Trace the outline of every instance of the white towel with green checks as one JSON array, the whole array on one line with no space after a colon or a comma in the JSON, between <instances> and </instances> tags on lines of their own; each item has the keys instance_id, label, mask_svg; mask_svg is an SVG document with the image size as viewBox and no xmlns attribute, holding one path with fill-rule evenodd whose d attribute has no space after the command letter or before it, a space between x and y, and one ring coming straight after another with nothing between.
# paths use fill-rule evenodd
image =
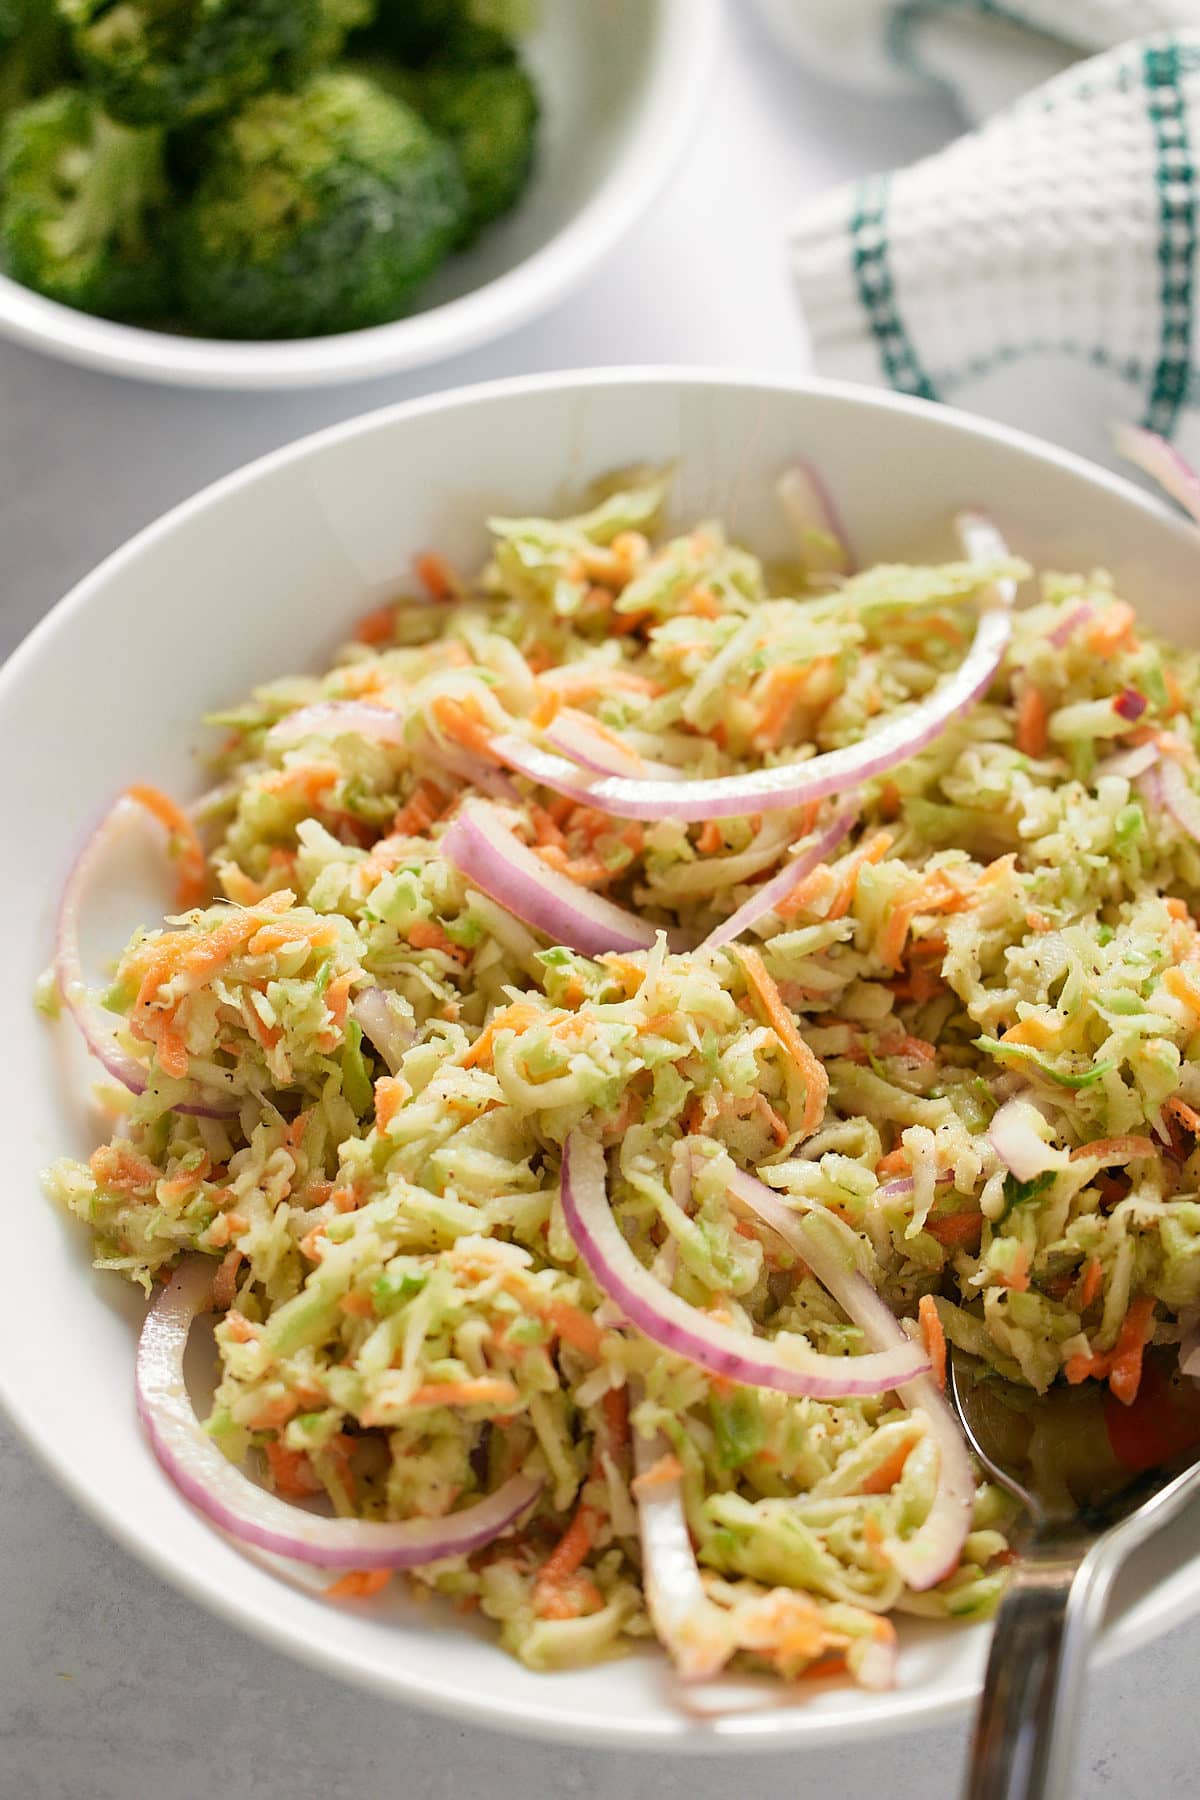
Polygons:
<instances>
[{"instance_id":1,"label":"white towel with green checks","mask_svg":"<svg viewBox=\"0 0 1200 1800\"><path fill-rule=\"evenodd\" d=\"M790 254L820 371L946 401L1022 426L1102 460L1114 460L1108 433L1114 419L1134 420L1175 439L1187 455L1200 459L1200 0L783 0L764 0L810 60L859 80L935 80L953 90L969 116L1002 100L985 122L942 152L911 167L827 194L806 206L791 227ZM1033 72L1059 70L1016 100L1005 97ZM1081 49L1120 39L1115 48L1085 61L1070 61ZM1164 23L1176 29L1133 39L1128 33Z\"/></svg>"}]
</instances>

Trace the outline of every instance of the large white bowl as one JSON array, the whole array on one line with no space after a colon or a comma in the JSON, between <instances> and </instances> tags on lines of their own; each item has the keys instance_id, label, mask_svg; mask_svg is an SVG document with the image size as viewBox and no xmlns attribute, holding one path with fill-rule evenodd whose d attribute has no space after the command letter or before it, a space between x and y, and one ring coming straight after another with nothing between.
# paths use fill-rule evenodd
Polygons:
<instances>
[{"instance_id":1,"label":"large white bowl","mask_svg":"<svg viewBox=\"0 0 1200 1800\"><path fill-rule=\"evenodd\" d=\"M370 377L437 361L499 336L548 308L573 288L635 222L665 178L686 139L705 91L720 23L717 0L539 0L539 25L525 47L543 102L541 144L534 178L517 207L465 254L452 256L421 296L419 311L386 325L324 337L264 343L207 339L108 321L58 304L0 275L0 333L65 359L139 379L189 386L264 389L317 386Z\"/></svg>"},{"instance_id":2,"label":"large white bowl","mask_svg":"<svg viewBox=\"0 0 1200 1800\"><path fill-rule=\"evenodd\" d=\"M0 988L10 997L0 1136L6 1147L4 1304L0 1308L0 1392L22 1432L66 1489L126 1546L200 1601L283 1649L382 1692L484 1723L580 1741L723 1749L840 1738L925 1722L964 1706L978 1687L985 1630L925 1626L904 1630L899 1689L888 1694L730 1684L724 1713L701 1720L681 1704L661 1656L650 1652L579 1673L532 1675L452 1611L399 1599L360 1606L328 1605L213 1531L166 1480L141 1435L133 1406L133 1352L141 1299L118 1277L89 1271L87 1234L42 1198L38 1170L63 1149L86 1153L97 1141L68 1024L46 1025L28 997L50 954L55 899L81 832L123 784L149 777L185 795L201 781L191 757L198 717L265 678L319 664L357 614L406 574L413 551L434 544L467 564L483 550L485 514L527 512L566 504L591 475L637 460L679 463L679 516L716 516L766 550L784 548L770 491L773 472L799 452L825 470L862 558L891 558L948 545L947 516L965 504L986 504L1018 550L1062 568L1106 564L1153 621L1179 638L1199 639L1197 536L1129 484L1007 430L945 410L858 389L725 375L611 372L510 382L404 405L327 431L221 482L135 538L65 599L0 672L0 840L7 846L0 900ZM1106 1653L1130 1648L1200 1607L1200 1512L1175 1524L1131 1575L1104 1642Z\"/></svg>"}]
</instances>

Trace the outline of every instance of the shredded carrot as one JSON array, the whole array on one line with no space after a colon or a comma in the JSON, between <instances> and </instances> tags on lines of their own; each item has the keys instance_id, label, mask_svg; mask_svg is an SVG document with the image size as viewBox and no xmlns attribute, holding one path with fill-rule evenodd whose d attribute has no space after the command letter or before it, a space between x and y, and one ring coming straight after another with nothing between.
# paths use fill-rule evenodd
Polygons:
<instances>
[{"instance_id":1,"label":"shredded carrot","mask_svg":"<svg viewBox=\"0 0 1200 1800\"><path fill-rule=\"evenodd\" d=\"M184 809L158 788L144 784L134 784L126 790L128 796L139 804L161 823L179 846L178 902L181 908L189 909L202 903L207 894L206 863L204 850L194 824Z\"/></svg>"},{"instance_id":2,"label":"shredded carrot","mask_svg":"<svg viewBox=\"0 0 1200 1800\"><path fill-rule=\"evenodd\" d=\"M1194 1136L1200 1135L1200 1113L1177 1096L1173 1096L1165 1104L1163 1110L1165 1114L1178 1120L1185 1129Z\"/></svg>"},{"instance_id":3,"label":"shredded carrot","mask_svg":"<svg viewBox=\"0 0 1200 1800\"><path fill-rule=\"evenodd\" d=\"M1168 915L1173 919L1181 922L1189 920L1190 916L1186 902L1178 897L1165 897L1164 904Z\"/></svg>"},{"instance_id":4,"label":"shredded carrot","mask_svg":"<svg viewBox=\"0 0 1200 1800\"><path fill-rule=\"evenodd\" d=\"M398 810L392 822L391 833L396 836L423 836L432 824L441 816L449 802L448 798L438 786L431 781L421 780L404 806Z\"/></svg>"},{"instance_id":5,"label":"shredded carrot","mask_svg":"<svg viewBox=\"0 0 1200 1800\"><path fill-rule=\"evenodd\" d=\"M348 1316L363 1319L372 1319L375 1315L374 1305L369 1294L353 1288L342 1296L338 1303L340 1310Z\"/></svg>"},{"instance_id":6,"label":"shredded carrot","mask_svg":"<svg viewBox=\"0 0 1200 1800\"><path fill-rule=\"evenodd\" d=\"M800 1034L792 1016L784 1005L777 987L756 950L742 948L738 954L748 985L752 988L785 1052L795 1064L805 1086L804 1111L798 1128L801 1137L812 1136L823 1116L829 1088L828 1078L823 1066Z\"/></svg>"},{"instance_id":7,"label":"shredded carrot","mask_svg":"<svg viewBox=\"0 0 1200 1800\"><path fill-rule=\"evenodd\" d=\"M229 1250L223 1259L212 1286L212 1300L214 1308L219 1311L227 1311L232 1306L236 1291L237 1273L243 1258L243 1252L234 1248Z\"/></svg>"},{"instance_id":8,"label":"shredded carrot","mask_svg":"<svg viewBox=\"0 0 1200 1800\"><path fill-rule=\"evenodd\" d=\"M260 777L260 787L268 794L302 799L308 805L317 806L321 796L340 780L340 771L330 765L312 763L290 765L281 769L269 771Z\"/></svg>"},{"instance_id":9,"label":"shredded carrot","mask_svg":"<svg viewBox=\"0 0 1200 1800\"><path fill-rule=\"evenodd\" d=\"M1110 1392L1125 1405L1130 1405L1136 1397L1141 1378L1144 1352L1151 1333L1156 1301L1152 1295L1141 1295L1130 1304L1113 1352L1109 1382Z\"/></svg>"},{"instance_id":10,"label":"shredded carrot","mask_svg":"<svg viewBox=\"0 0 1200 1800\"><path fill-rule=\"evenodd\" d=\"M628 1447L630 1430L628 1393L625 1387L607 1389L602 1400L602 1409L605 1425L606 1440L605 1448L614 1462L618 1462Z\"/></svg>"},{"instance_id":11,"label":"shredded carrot","mask_svg":"<svg viewBox=\"0 0 1200 1800\"><path fill-rule=\"evenodd\" d=\"M1014 1259L1014 1267L1009 1271L996 1274L995 1279L998 1284L1016 1292L1023 1292L1028 1290L1030 1284L1029 1275L1029 1254L1023 1245L1017 1244Z\"/></svg>"},{"instance_id":12,"label":"shredded carrot","mask_svg":"<svg viewBox=\"0 0 1200 1800\"><path fill-rule=\"evenodd\" d=\"M1071 1153L1071 1160L1095 1158L1105 1163L1125 1162L1136 1159L1157 1157L1158 1151L1149 1138L1143 1136L1127 1135L1092 1141L1076 1148Z\"/></svg>"},{"instance_id":13,"label":"shredded carrot","mask_svg":"<svg viewBox=\"0 0 1200 1800\"><path fill-rule=\"evenodd\" d=\"M928 1355L932 1364L932 1372L939 1386L944 1392L946 1384L947 1347L945 1335L933 1296L926 1294L921 1297L918 1306L918 1319Z\"/></svg>"},{"instance_id":14,"label":"shredded carrot","mask_svg":"<svg viewBox=\"0 0 1200 1800\"><path fill-rule=\"evenodd\" d=\"M966 896L935 871L934 875L908 895L893 902L878 943L878 953L885 966L898 970L902 962L908 934L915 917L922 913L961 910L967 903Z\"/></svg>"},{"instance_id":15,"label":"shredded carrot","mask_svg":"<svg viewBox=\"0 0 1200 1800\"><path fill-rule=\"evenodd\" d=\"M960 1211L953 1213L928 1216L923 1229L947 1249L964 1248L978 1243L982 1235L983 1217L979 1212Z\"/></svg>"},{"instance_id":16,"label":"shredded carrot","mask_svg":"<svg viewBox=\"0 0 1200 1800\"><path fill-rule=\"evenodd\" d=\"M500 1406L512 1406L520 1397L515 1385L505 1378L484 1376L455 1381L426 1383L420 1386L413 1393L410 1404L420 1407L447 1406L482 1404Z\"/></svg>"},{"instance_id":17,"label":"shredded carrot","mask_svg":"<svg viewBox=\"0 0 1200 1800\"><path fill-rule=\"evenodd\" d=\"M372 1598L386 1587L392 1578L393 1571L385 1567L367 1570L351 1570L326 1587L324 1593L326 1598L347 1599Z\"/></svg>"},{"instance_id":18,"label":"shredded carrot","mask_svg":"<svg viewBox=\"0 0 1200 1800\"><path fill-rule=\"evenodd\" d=\"M386 1131L411 1093L408 1083L399 1077L383 1076L377 1080L374 1086L376 1123L379 1131Z\"/></svg>"},{"instance_id":19,"label":"shredded carrot","mask_svg":"<svg viewBox=\"0 0 1200 1800\"><path fill-rule=\"evenodd\" d=\"M1116 601L1101 614L1100 618L1090 625L1086 633L1087 646L1096 656L1110 656L1123 648L1132 648L1136 642L1133 632L1136 617L1133 608L1124 601Z\"/></svg>"},{"instance_id":20,"label":"shredded carrot","mask_svg":"<svg viewBox=\"0 0 1200 1800\"><path fill-rule=\"evenodd\" d=\"M1166 969L1162 978L1163 984L1171 995L1185 1005L1195 1015L1200 1016L1200 984L1192 974L1183 967L1176 965Z\"/></svg>"},{"instance_id":21,"label":"shredded carrot","mask_svg":"<svg viewBox=\"0 0 1200 1800\"><path fill-rule=\"evenodd\" d=\"M910 1439L897 1446L882 1463L869 1473L856 1491L865 1495L879 1495L889 1492L900 1479L909 1456L915 1445L915 1439Z\"/></svg>"},{"instance_id":22,"label":"shredded carrot","mask_svg":"<svg viewBox=\"0 0 1200 1800\"><path fill-rule=\"evenodd\" d=\"M414 557L414 570L433 600L446 601L457 598L462 590L462 585L448 561L436 551L426 551Z\"/></svg>"},{"instance_id":23,"label":"shredded carrot","mask_svg":"<svg viewBox=\"0 0 1200 1800\"><path fill-rule=\"evenodd\" d=\"M1037 1016L1031 1016L1017 1022L1006 1030L1001 1041L1007 1044L1019 1044L1041 1049L1051 1048L1059 1035L1055 1026Z\"/></svg>"},{"instance_id":24,"label":"shredded carrot","mask_svg":"<svg viewBox=\"0 0 1200 1800\"><path fill-rule=\"evenodd\" d=\"M907 1149L902 1145L896 1147L879 1159L875 1166L876 1176L883 1177L906 1173L909 1167L909 1157Z\"/></svg>"},{"instance_id":25,"label":"shredded carrot","mask_svg":"<svg viewBox=\"0 0 1200 1800\"><path fill-rule=\"evenodd\" d=\"M1181 684L1172 669L1164 668L1162 672L1168 695L1169 702L1166 712L1166 716L1171 717L1183 712L1186 706L1186 701Z\"/></svg>"},{"instance_id":26,"label":"shredded carrot","mask_svg":"<svg viewBox=\"0 0 1200 1800\"><path fill-rule=\"evenodd\" d=\"M496 760L491 747L491 735L484 724L465 703L447 694L442 694L435 697L432 703L432 711L439 725L446 734L471 752L492 762Z\"/></svg>"},{"instance_id":27,"label":"shredded carrot","mask_svg":"<svg viewBox=\"0 0 1200 1800\"><path fill-rule=\"evenodd\" d=\"M718 822L713 819L705 822L697 838L696 849L703 855L714 855L720 853L723 847L723 838Z\"/></svg>"},{"instance_id":28,"label":"shredded carrot","mask_svg":"<svg viewBox=\"0 0 1200 1800\"><path fill-rule=\"evenodd\" d=\"M807 665L777 664L766 672L761 682L762 702L754 727L756 739L764 746L770 748L778 747L782 741L804 690L808 671Z\"/></svg>"},{"instance_id":29,"label":"shredded carrot","mask_svg":"<svg viewBox=\"0 0 1200 1800\"><path fill-rule=\"evenodd\" d=\"M93 1152L88 1164L97 1181L104 1187L133 1194L153 1190L159 1178L159 1171L154 1164L131 1149L116 1145L105 1145Z\"/></svg>"},{"instance_id":30,"label":"shredded carrot","mask_svg":"<svg viewBox=\"0 0 1200 1800\"><path fill-rule=\"evenodd\" d=\"M1015 740L1017 749L1023 754L1033 758L1039 758L1045 755L1048 744L1048 711L1045 699L1040 690L1030 683L1023 687L1017 707Z\"/></svg>"},{"instance_id":31,"label":"shredded carrot","mask_svg":"<svg viewBox=\"0 0 1200 1800\"><path fill-rule=\"evenodd\" d=\"M898 818L901 808L901 793L896 783L889 779L882 784L879 796L879 809L882 817L891 822Z\"/></svg>"},{"instance_id":32,"label":"shredded carrot","mask_svg":"<svg viewBox=\"0 0 1200 1800\"><path fill-rule=\"evenodd\" d=\"M1103 1269L1099 1258L1093 1257L1088 1261L1078 1285L1076 1297L1076 1308L1081 1314L1089 1309L1099 1296L1103 1283Z\"/></svg>"},{"instance_id":33,"label":"shredded carrot","mask_svg":"<svg viewBox=\"0 0 1200 1800\"><path fill-rule=\"evenodd\" d=\"M539 691L544 692L552 691L564 698L579 699L616 690L657 698L664 690L661 684L645 676L624 668L577 667L569 665L548 670L538 678Z\"/></svg>"},{"instance_id":34,"label":"shredded carrot","mask_svg":"<svg viewBox=\"0 0 1200 1800\"><path fill-rule=\"evenodd\" d=\"M322 1491L322 1484L314 1471L308 1453L287 1448L282 1442L275 1440L266 1445L265 1450L275 1487L282 1494L290 1498L304 1498Z\"/></svg>"},{"instance_id":35,"label":"shredded carrot","mask_svg":"<svg viewBox=\"0 0 1200 1800\"><path fill-rule=\"evenodd\" d=\"M520 1032L539 1022L556 1019L558 1015L526 1002L517 1002L498 1010L459 1060L462 1067L469 1068L480 1065L486 1068L491 1066L496 1038L501 1031L509 1030Z\"/></svg>"},{"instance_id":36,"label":"shredded carrot","mask_svg":"<svg viewBox=\"0 0 1200 1800\"><path fill-rule=\"evenodd\" d=\"M561 1585L581 1567L592 1547L597 1516L586 1503L581 1503L563 1535L540 1569L537 1580L538 1587L554 1588Z\"/></svg>"},{"instance_id":37,"label":"shredded carrot","mask_svg":"<svg viewBox=\"0 0 1200 1800\"><path fill-rule=\"evenodd\" d=\"M678 1480L682 1477L683 1469L679 1459L672 1453L666 1453L655 1461L655 1463L638 1475L631 1484L631 1491L636 1495Z\"/></svg>"},{"instance_id":38,"label":"shredded carrot","mask_svg":"<svg viewBox=\"0 0 1200 1800\"><path fill-rule=\"evenodd\" d=\"M859 876L863 867L879 863L894 843L893 833L881 830L864 843L850 856L837 866L841 879L838 891L826 915L831 921L845 916L854 900Z\"/></svg>"},{"instance_id":39,"label":"shredded carrot","mask_svg":"<svg viewBox=\"0 0 1200 1800\"><path fill-rule=\"evenodd\" d=\"M436 949L459 961L465 961L469 954L462 947L455 944L440 924L434 920L415 920L408 928L407 934L410 944L417 949Z\"/></svg>"},{"instance_id":40,"label":"shredded carrot","mask_svg":"<svg viewBox=\"0 0 1200 1800\"><path fill-rule=\"evenodd\" d=\"M359 619L353 634L356 641L371 646L378 646L388 641L393 636L396 618L396 608L394 603L388 603L368 612Z\"/></svg>"}]
</instances>

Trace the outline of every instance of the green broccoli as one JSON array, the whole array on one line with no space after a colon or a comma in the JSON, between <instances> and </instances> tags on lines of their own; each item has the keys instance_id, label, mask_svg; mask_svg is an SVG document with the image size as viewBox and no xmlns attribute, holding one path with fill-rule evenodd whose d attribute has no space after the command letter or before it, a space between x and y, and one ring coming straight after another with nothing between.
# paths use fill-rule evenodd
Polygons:
<instances>
[{"instance_id":1,"label":"green broccoli","mask_svg":"<svg viewBox=\"0 0 1200 1800\"><path fill-rule=\"evenodd\" d=\"M467 201L454 154L411 109L359 75L332 71L314 77L296 93L262 95L215 132L208 162L180 224L179 277L185 313L192 324L211 333L245 338L292 337L350 330L400 317L461 231Z\"/></svg>"},{"instance_id":2,"label":"green broccoli","mask_svg":"<svg viewBox=\"0 0 1200 1800\"><path fill-rule=\"evenodd\" d=\"M66 36L55 9L54 0L0 0L0 118L46 93L70 76Z\"/></svg>"},{"instance_id":3,"label":"green broccoli","mask_svg":"<svg viewBox=\"0 0 1200 1800\"><path fill-rule=\"evenodd\" d=\"M92 96L77 88L62 88L10 116L0 146L0 265L15 280L55 300L100 315L128 319L159 318L171 310L172 286L164 246L167 193L161 131L131 129L109 119Z\"/></svg>"},{"instance_id":4,"label":"green broccoli","mask_svg":"<svg viewBox=\"0 0 1200 1800\"><path fill-rule=\"evenodd\" d=\"M265 88L292 85L321 61L337 53L347 31L370 20L374 0L57 0L60 12L71 28L73 48L88 81L113 116L129 124L174 126L229 111Z\"/></svg>"},{"instance_id":5,"label":"green broccoli","mask_svg":"<svg viewBox=\"0 0 1200 1800\"><path fill-rule=\"evenodd\" d=\"M367 54L378 52L410 67L422 65L433 57L467 66L509 60L515 55L513 39L530 26L532 7L527 0L379 0L374 24L356 46Z\"/></svg>"},{"instance_id":6,"label":"green broccoli","mask_svg":"<svg viewBox=\"0 0 1200 1800\"><path fill-rule=\"evenodd\" d=\"M468 211L456 247L470 243L485 226L511 208L524 190L533 168L539 113L538 95L529 75L518 61L463 69L437 60L413 75L412 103L433 130L451 144L459 160L468 195Z\"/></svg>"}]
</instances>

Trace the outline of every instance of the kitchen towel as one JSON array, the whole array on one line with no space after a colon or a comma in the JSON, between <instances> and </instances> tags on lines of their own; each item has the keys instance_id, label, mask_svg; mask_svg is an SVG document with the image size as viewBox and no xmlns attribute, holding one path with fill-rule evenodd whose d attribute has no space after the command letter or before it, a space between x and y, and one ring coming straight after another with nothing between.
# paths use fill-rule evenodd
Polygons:
<instances>
[{"instance_id":1,"label":"kitchen towel","mask_svg":"<svg viewBox=\"0 0 1200 1800\"><path fill-rule=\"evenodd\" d=\"M1113 463L1110 424L1129 419L1174 439L1186 455L1200 460L1200 0L922 0L769 0L772 13L786 14L797 46L809 60L862 81L929 81L951 89L968 115L1000 98L1000 108L948 148L906 169L852 184L809 202L791 224L790 255L820 371L962 405ZM1015 83L1050 67L1058 72L1015 99L1003 99ZM1176 28L1130 39L1126 31L1164 23ZM1080 62L1071 56L1106 41L1116 46Z\"/></svg>"}]
</instances>

